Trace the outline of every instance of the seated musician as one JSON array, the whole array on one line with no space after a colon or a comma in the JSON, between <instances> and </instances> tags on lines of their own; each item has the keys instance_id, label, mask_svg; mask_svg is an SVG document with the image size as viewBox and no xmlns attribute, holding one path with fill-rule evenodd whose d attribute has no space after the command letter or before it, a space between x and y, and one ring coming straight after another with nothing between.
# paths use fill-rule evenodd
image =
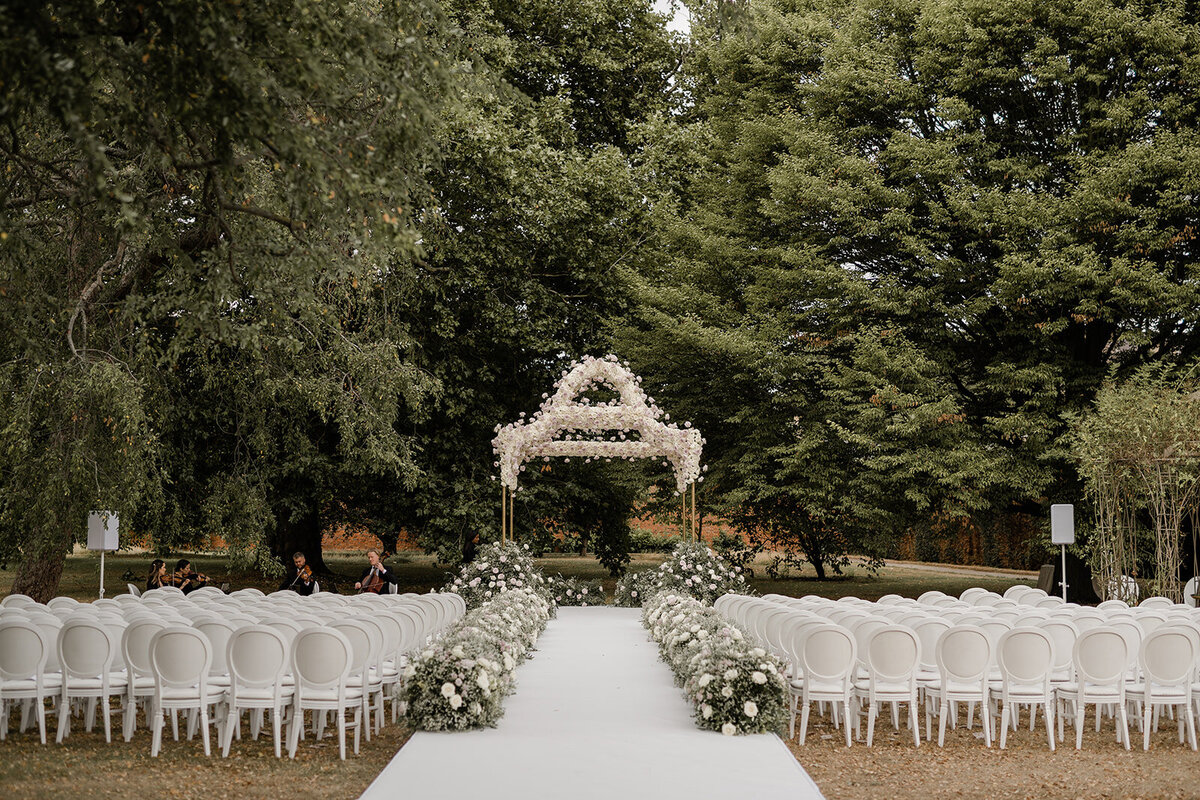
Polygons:
<instances>
[{"instance_id":1,"label":"seated musician","mask_svg":"<svg viewBox=\"0 0 1200 800\"><path fill-rule=\"evenodd\" d=\"M186 594L208 584L208 577L193 570L188 559L180 559L177 563L171 579L172 585L179 587Z\"/></svg>"},{"instance_id":2,"label":"seated musician","mask_svg":"<svg viewBox=\"0 0 1200 800\"><path fill-rule=\"evenodd\" d=\"M312 594L317 584L311 567L306 564L306 558L304 554L298 551L293 556L294 569L280 586L280 590L291 590L303 596L308 596Z\"/></svg>"},{"instance_id":3,"label":"seated musician","mask_svg":"<svg viewBox=\"0 0 1200 800\"><path fill-rule=\"evenodd\" d=\"M382 562L379 552L373 549L368 551L369 565L364 571L359 581L355 583L355 588L363 592L384 593L387 584L399 584L399 579Z\"/></svg>"},{"instance_id":4,"label":"seated musician","mask_svg":"<svg viewBox=\"0 0 1200 800\"><path fill-rule=\"evenodd\" d=\"M161 559L153 559L146 584L146 590L150 590L160 588L164 586L171 585L171 576L168 574L165 562Z\"/></svg>"}]
</instances>

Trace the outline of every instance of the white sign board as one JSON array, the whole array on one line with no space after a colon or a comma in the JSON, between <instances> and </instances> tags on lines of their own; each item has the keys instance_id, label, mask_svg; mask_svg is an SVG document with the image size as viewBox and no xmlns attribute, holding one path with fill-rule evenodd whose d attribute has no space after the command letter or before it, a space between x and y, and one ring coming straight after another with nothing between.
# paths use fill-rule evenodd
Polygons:
<instances>
[{"instance_id":1,"label":"white sign board","mask_svg":"<svg viewBox=\"0 0 1200 800\"><path fill-rule=\"evenodd\" d=\"M1074 522L1074 511L1073 504L1052 504L1051 509L1051 537L1053 545L1067 545L1074 544L1075 539Z\"/></svg>"},{"instance_id":2,"label":"white sign board","mask_svg":"<svg viewBox=\"0 0 1200 800\"><path fill-rule=\"evenodd\" d=\"M88 550L113 551L118 550L119 530L119 520L116 512L106 511L94 511L89 514L88 525L88 537L87 546Z\"/></svg>"}]
</instances>

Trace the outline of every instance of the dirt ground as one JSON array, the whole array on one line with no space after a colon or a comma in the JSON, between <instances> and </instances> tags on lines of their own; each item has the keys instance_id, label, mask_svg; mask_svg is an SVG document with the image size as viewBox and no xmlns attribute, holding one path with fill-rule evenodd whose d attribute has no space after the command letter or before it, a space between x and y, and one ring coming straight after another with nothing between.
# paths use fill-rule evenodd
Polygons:
<instances>
[{"instance_id":1,"label":"dirt ground","mask_svg":"<svg viewBox=\"0 0 1200 800\"><path fill-rule=\"evenodd\" d=\"M1106 720L1097 734L1089 712L1082 750L1074 750L1074 729L1067 725L1066 738L1052 754L1049 749L1041 716L1036 730L1031 733L1025 716L1017 733L1010 730L1006 750L985 746L978 720L971 732L966 729L964 716L957 730L948 730L944 749L937 746L937 722L934 718L933 743L923 740L918 750L906 728L896 731L888 720L877 730L873 748L859 741L846 749L843 734L823 718L811 725L805 746L790 740L789 747L828 800L936 800L940 798L995 800L1002 798L1049 800L1085 798L1137 798L1175 800L1200 798L1200 755L1179 743L1175 723L1165 721L1151 739L1151 750L1143 752L1141 732L1132 732L1133 750L1127 751L1116 742L1112 720Z\"/></svg>"}]
</instances>

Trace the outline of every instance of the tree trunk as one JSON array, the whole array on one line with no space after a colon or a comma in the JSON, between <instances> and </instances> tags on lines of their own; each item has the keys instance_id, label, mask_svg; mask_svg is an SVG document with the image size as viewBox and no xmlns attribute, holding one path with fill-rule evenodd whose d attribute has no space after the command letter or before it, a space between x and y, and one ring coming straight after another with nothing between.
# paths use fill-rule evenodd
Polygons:
<instances>
[{"instance_id":1,"label":"tree trunk","mask_svg":"<svg viewBox=\"0 0 1200 800\"><path fill-rule=\"evenodd\" d=\"M27 552L19 564L11 593L27 595L39 603L45 603L56 595L67 556L73 544L73 537L69 531L64 530L49 532L31 552Z\"/></svg>"},{"instance_id":2,"label":"tree trunk","mask_svg":"<svg viewBox=\"0 0 1200 800\"><path fill-rule=\"evenodd\" d=\"M305 556L307 564L320 576L330 578L334 577L323 560L322 545L324 531L321 522L319 511L314 507L306 510L300 514L289 517L287 512L280 513L273 540L273 555L286 567L292 566L292 557L295 552L302 552Z\"/></svg>"}]
</instances>

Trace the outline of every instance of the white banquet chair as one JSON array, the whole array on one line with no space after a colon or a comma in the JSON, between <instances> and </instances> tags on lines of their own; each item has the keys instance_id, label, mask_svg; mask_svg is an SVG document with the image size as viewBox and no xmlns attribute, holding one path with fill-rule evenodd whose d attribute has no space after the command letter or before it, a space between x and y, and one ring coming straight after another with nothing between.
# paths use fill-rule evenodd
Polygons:
<instances>
[{"instance_id":1,"label":"white banquet chair","mask_svg":"<svg viewBox=\"0 0 1200 800\"><path fill-rule=\"evenodd\" d=\"M1073 655L1075 681L1057 687L1060 740L1062 736L1062 721L1066 703L1071 703L1076 731L1076 749L1082 749L1084 717L1087 704L1096 705L1096 713L1099 718L1102 706L1111 705L1116 707L1119 720L1117 738L1128 750L1130 746L1126 705L1126 677L1128 657L1124 638L1118 632L1095 628L1081 633L1075 643Z\"/></svg>"},{"instance_id":2,"label":"white banquet chair","mask_svg":"<svg viewBox=\"0 0 1200 800\"><path fill-rule=\"evenodd\" d=\"M798 692L794 687L789 690L790 708L790 738L795 737L795 720L798 698L802 708L799 744L805 744L812 701L840 704L843 712L842 720L847 748L851 745L851 705L853 698L853 683L857 660L857 644L854 636L842 626L823 624L807 632L798 648L790 647L792 657L801 667L804 679Z\"/></svg>"},{"instance_id":3,"label":"white banquet chair","mask_svg":"<svg viewBox=\"0 0 1200 800\"><path fill-rule=\"evenodd\" d=\"M331 628L310 628L299 632L291 646L291 664L295 682L294 710L288 730L289 756L294 759L305 710L336 712L340 758L345 761L346 749L345 735L347 726L355 728L354 751L358 755L362 716L363 696L362 689L348 685L354 655L353 646L343 633ZM346 711L349 707L355 709L354 722L346 722Z\"/></svg>"},{"instance_id":4,"label":"white banquet chair","mask_svg":"<svg viewBox=\"0 0 1200 800\"><path fill-rule=\"evenodd\" d=\"M1180 740L1183 740L1185 722L1188 743L1193 751L1197 749L1196 733L1191 694L1199 655L1191 637L1184 630L1164 627L1149 634L1142 643L1139 656L1143 682L1127 687L1126 692L1128 699L1143 702L1142 721L1144 750L1149 750L1152 719L1162 707L1174 708L1178 716Z\"/></svg>"},{"instance_id":5,"label":"white banquet chair","mask_svg":"<svg viewBox=\"0 0 1200 800\"><path fill-rule=\"evenodd\" d=\"M126 673L113 671L120 640L110 627L100 622L81 618L73 618L64 623L57 640L57 653L62 672L62 691L59 706L56 742L61 743L69 731L72 699L85 699L89 700L85 720L85 729L90 731L94 721L97 704L103 715L106 742L111 742L111 714L109 698L114 695L121 696L127 687Z\"/></svg>"},{"instance_id":6,"label":"white banquet chair","mask_svg":"<svg viewBox=\"0 0 1200 800\"><path fill-rule=\"evenodd\" d=\"M47 632L31 622L14 619L0 620L0 742L6 738L9 725L10 707L16 703L31 703L38 725L41 743L46 745L46 718L45 701L54 699L54 693L61 686L61 674L47 673L45 668L54 644Z\"/></svg>"},{"instance_id":7,"label":"white banquet chair","mask_svg":"<svg viewBox=\"0 0 1200 800\"><path fill-rule=\"evenodd\" d=\"M1020 627L1006 632L1000 637L996 661L1000 672L1000 699L1002 703L1000 749L1006 749L1009 724L1015 727L1019 706L1030 705L1030 728L1034 726L1038 705L1043 709L1050 751L1055 751L1054 714L1055 691L1051 679L1055 664L1055 642L1046 631L1035 627Z\"/></svg>"},{"instance_id":8,"label":"white banquet chair","mask_svg":"<svg viewBox=\"0 0 1200 800\"><path fill-rule=\"evenodd\" d=\"M939 747L944 746L945 732L953 702L980 703L986 746L991 747L991 726L988 677L993 657L992 643L987 633L979 627L959 625L945 630L938 639L935 648L935 657L939 678L926 684L926 718L927 738L931 738L930 723L930 711L936 701L939 707Z\"/></svg>"},{"instance_id":9,"label":"white banquet chair","mask_svg":"<svg viewBox=\"0 0 1200 800\"><path fill-rule=\"evenodd\" d=\"M235 731L240 731L241 710L251 710L255 712L251 717L251 736L256 739L258 734L258 710L270 711L274 739L275 757L281 758L281 736L286 710L295 695L294 685L287 680L289 646L287 640L279 630L268 626L261 625L240 628L231 635L227 644L226 661L229 668L230 683L227 715L222 736L222 757L228 757Z\"/></svg>"},{"instance_id":10,"label":"white banquet chair","mask_svg":"<svg viewBox=\"0 0 1200 800\"><path fill-rule=\"evenodd\" d=\"M921 643L915 632L900 626L890 626L873 632L867 644L867 679L855 681L855 696L861 702L866 702L868 709L867 745L872 747L875 724L881 702L893 703L894 722L897 707L901 702L909 705L909 725L913 733L915 746L920 747L920 734L917 716L918 695L916 678L921 656Z\"/></svg>"},{"instance_id":11,"label":"white banquet chair","mask_svg":"<svg viewBox=\"0 0 1200 800\"><path fill-rule=\"evenodd\" d=\"M208 676L212 661L212 650L208 639L196 629L183 626L169 626L155 633L151 640L150 649L151 664L155 679L151 756L156 758L160 752L164 722L163 714L167 711L190 710L198 716L205 756L211 755L208 708L220 704L225 694L224 688L209 685Z\"/></svg>"}]
</instances>

